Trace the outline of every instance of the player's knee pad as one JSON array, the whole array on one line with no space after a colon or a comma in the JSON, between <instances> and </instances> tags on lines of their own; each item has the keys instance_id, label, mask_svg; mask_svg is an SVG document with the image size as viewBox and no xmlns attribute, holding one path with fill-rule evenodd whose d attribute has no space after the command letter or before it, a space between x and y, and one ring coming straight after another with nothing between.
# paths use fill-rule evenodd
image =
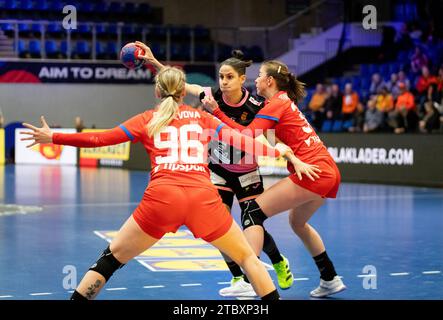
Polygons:
<instances>
[{"instance_id":1,"label":"player's knee pad","mask_svg":"<svg viewBox=\"0 0 443 320\"><path fill-rule=\"evenodd\" d=\"M249 200L245 201L240 204L242 210L241 215L241 221L243 229L244 230L254 225L263 226L264 221L268 218L263 212L255 200L254 198L253 200Z\"/></svg>"},{"instance_id":2,"label":"player's knee pad","mask_svg":"<svg viewBox=\"0 0 443 320\"><path fill-rule=\"evenodd\" d=\"M95 264L91 266L89 270L95 271L96 272L100 274L108 281L109 279L113 274L116 270L124 266L125 264L120 263L114 256L111 251L109 245L103 252Z\"/></svg>"}]
</instances>

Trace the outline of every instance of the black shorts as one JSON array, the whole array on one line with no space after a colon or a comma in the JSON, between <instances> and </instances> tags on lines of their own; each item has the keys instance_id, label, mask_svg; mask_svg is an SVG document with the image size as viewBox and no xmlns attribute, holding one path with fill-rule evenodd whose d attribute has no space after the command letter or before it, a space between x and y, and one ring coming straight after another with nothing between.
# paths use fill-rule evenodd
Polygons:
<instances>
[{"instance_id":1,"label":"black shorts","mask_svg":"<svg viewBox=\"0 0 443 320\"><path fill-rule=\"evenodd\" d=\"M254 198L264 192L263 179L258 168L252 171L239 173L228 171L221 166L216 164L209 163L210 174L211 176L211 181L216 187L224 203L230 207L232 207L234 195L236 196L239 202Z\"/></svg>"}]
</instances>

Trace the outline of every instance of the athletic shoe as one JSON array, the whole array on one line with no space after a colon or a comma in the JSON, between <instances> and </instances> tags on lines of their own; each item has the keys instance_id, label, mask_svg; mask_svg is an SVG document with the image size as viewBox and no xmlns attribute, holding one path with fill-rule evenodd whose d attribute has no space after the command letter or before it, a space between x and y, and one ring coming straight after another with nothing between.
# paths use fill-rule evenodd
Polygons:
<instances>
[{"instance_id":1,"label":"athletic shoe","mask_svg":"<svg viewBox=\"0 0 443 320\"><path fill-rule=\"evenodd\" d=\"M251 284L246 282L242 276L238 277L236 277L232 278L230 287L222 288L219 292L220 295L226 297L253 297L257 296Z\"/></svg>"},{"instance_id":2,"label":"athletic shoe","mask_svg":"<svg viewBox=\"0 0 443 320\"><path fill-rule=\"evenodd\" d=\"M273 267L277 275L278 283L280 288L283 289L287 289L291 287L293 283L294 280L293 275L291 272L288 259L282 255L283 259L283 260L275 264L273 264Z\"/></svg>"},{"instance_id":3,"label":"athletic shoe","mask_svg":"<svg viewBox=\"0 0 443 320\"><path fill-rule=\"evenodd\" d=\"M310 292L311 297L320 298L326 297L330 295L338 293L345 290L347 288L346 287L339 276L335 276L331 281L326 281L322 279L320 279L320 284L317 288Z\"/></svg>"}]
</instances>

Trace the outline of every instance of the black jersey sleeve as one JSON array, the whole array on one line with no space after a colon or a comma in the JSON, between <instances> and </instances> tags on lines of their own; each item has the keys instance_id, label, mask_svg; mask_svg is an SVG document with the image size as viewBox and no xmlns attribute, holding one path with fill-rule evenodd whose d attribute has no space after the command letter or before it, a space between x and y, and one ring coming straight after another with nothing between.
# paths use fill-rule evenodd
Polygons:
<instances>
[{"instance_id":1,"label":"black jersey sleeve","mask_svg":"<svg viewBox=\"0 0 443 320\"><path fill-rule=\"evenodd\" d=\"M215 87L203 87L203 91L200 93L199 97L200 101L204 99L206 95L208 95L209 94L213 96L216 101L218 101L219 100L221 96L221 92L219 88Z\"/></svg>"}]
</instances>

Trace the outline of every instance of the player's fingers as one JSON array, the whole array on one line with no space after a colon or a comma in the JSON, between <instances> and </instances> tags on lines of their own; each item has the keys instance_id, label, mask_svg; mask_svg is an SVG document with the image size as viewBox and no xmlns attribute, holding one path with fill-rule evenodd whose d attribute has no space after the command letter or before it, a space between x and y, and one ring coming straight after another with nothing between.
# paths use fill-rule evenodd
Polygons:
<instances>
[{"instance_id":1,"label":"player's fingers","mask_svg":"<svg viewBox=\"0 0 443 320\"><path fill-rule=\"evenodd\" d=\"M45 116L41 116L41 122L44 127L49 127L44 117Z\"/></svg>"},{"instance_id":2,"label":"player's fingers","mask_svg":"<svg viewBox=\"0 0 443 320\"><path fill-rule=\"evenodd\" d=\"M301 170L296 170L296 173L300 181L301 179L302 181L302 175L300 171Z\"/></svg>"},{"instance_id":3,"label":"player's fingers","mask_svg":"<svg viewBox=\"0 0 443 320\"><path fill-rule=\"evenodd\" d=\"M316 167L315 167L313 168L312 169L312 170L320 173L322 172L320 168Z\"/></svg>"},{"instance_id":4,"label":"player's fingers","mask_svg":"<svg viewBox=\"0 0 443 320\"><path fill-rule=\"evenodd\" d=\"M35 142L25 147L29 148L39 143L35 141Z\"/></svg>"},{"instance_id":5,"label":"player's fingers","mask_svg":"<svg viewBox=\"0 0 443 320\"><path fill-rule=\"evenodd\" d=\"M30 124L26 123L22 123L23 126L36 131L38 130L38 128Z\"/></svg>"},{"instance_id":6,"label":"player's fingers","mask_svg":"<svg viewBox=\"0 0 443 320\"><path fill-rule=\"evenodd\" d=\"M27 135L34 135L34 132L28 131L21 131L20 134Z\"/></svg>"},{"instance_id":7,"label":"player's fingers","mask_svg":"<svg viewBox=\"0 0 443 320\"><path fill-rule=\"evenodd\" d=\"M315 181L315 180L311 175L309 171L310 170L305 170L305 174L310 180Z\"/></svg>"},{"instance_id":8,"label":"player's fingers","mask_svg":"<svg viewBox=\"0 0 443 320\"><path fill-rule=\"evenodd\" d=\"M24 141L31 140L35 140L35 138L33 137L25 137L27 138L22 138L19 140Z\"/></svg>"}]
</instances>

